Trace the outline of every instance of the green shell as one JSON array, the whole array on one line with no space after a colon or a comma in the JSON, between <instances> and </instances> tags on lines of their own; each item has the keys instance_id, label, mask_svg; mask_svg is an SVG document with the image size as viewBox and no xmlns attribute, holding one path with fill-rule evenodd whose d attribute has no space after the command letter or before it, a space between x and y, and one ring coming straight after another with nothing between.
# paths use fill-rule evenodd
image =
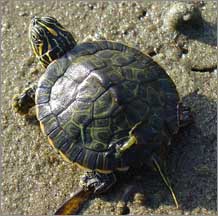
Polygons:
<instances>
[{"instance_id":1,"label":"green shell","mask_svg":"<svg viewBox=\"0 0 218 216\"><path fill-rule=\"evenodd\" d=\"M78 45L64 56L51 64L40 79L36 95L37 117L43 126L45 133L53 143L54 147L60 151L70 160L90 169L107 170L114 170L118 168L135 165L148 159L153 151L158 151L162 143L167 143L174 132L178 130L177 119L177 104L179 99L175 85L163 69L148 56L134 49L120 43L105 41L96 41L98 42L84 43ZM117 149L128 141L133 134L136 138L138 143L127 150L121 156L117 157Z\"/></svg>"}]
</instances>

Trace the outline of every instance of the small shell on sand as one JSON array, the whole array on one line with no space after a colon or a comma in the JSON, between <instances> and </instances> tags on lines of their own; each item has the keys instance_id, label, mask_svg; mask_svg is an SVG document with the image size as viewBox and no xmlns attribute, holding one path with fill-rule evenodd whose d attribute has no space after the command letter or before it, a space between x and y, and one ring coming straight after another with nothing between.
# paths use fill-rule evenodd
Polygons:
<instances>
[{"instance_id":1,"label":"small shell on sand","mask_svg":"<svg viewBox=\"0 0 218 216\"><path fill-rule=\"evenodd\" d=\"M168 9L164 15L164 24L163 26L164 30L174 32L172 31L176 31L179 25L181 25L185 23L189 23L194 26L198 26L202 24L202 18L201 13L197 5L195 4L188 3L184 2L176 2L178 3L173 3L172 6Z\"/></svg>"}]
</instances>

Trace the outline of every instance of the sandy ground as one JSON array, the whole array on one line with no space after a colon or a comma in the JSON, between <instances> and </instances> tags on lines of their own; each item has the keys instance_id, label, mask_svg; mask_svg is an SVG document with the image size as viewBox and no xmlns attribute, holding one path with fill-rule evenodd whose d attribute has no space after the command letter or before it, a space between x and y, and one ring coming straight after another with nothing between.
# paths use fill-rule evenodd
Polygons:
<instances>
[{"instance_id":1,"label":"sandy ground","mask_svg":"<svg viewBox=\"0 0 218 216\"><path fill-rule=\"evenodd\" d=\"M3 214L30 215L51 215L70 195L78 186L79 177L82 173L77 167L63 161L50 147L33 118L25 118L14 113L11 107L12 96L20 91L31 82L37 79L44 71L37 66L35 59L29 57L31 53L27 35L30 18L34 15L42 16L47 15L54 16L68 29L73 33L77 41L81 42L89 35L98 38L104 37L108 39L123 42L151 54L155 60L163 67L176 83L180 95L183 102L192 108L195 118L195 124L180 133L173 141L168 160L169 174L177 194L181 206L179 210L175 209L171 196L157 173L148 172L143 169L133 177L121 179L119 183L108 193L92 199L82 209L81 214L98 214L113 215L119 213L119 202L128 189L133 187L144 196L146 202L140 203L135 200L128 202L129 214L165 214L178 215L200 214L211 215L216 214L216 200L217 196L216 183L216 144L217 136L216 119L217 79L216 30L216 1L210 1L199 6L203 19L200 28L196 29L187 27L182 28L178 33L165 31L163 27L166 11L174 4L166 1L142 1L138 3L131 1L116 1L112 2L86 1L34 1L2 0L2 63L1 68L2 80L2 162L1 197L1 209Z\"/></svg>"}]
</instances>

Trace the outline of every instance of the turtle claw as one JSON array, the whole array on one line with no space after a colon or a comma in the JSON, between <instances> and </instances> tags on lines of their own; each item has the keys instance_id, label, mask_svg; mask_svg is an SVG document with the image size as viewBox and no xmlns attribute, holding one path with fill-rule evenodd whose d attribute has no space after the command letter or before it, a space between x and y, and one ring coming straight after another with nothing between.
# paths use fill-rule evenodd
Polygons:
<instances>
[{"instance_id":1,"label":"turtle claw","mask_svg":"<svg viewBox=\"0 0 218 216\"><path fill-rule=\"evenodd\" d=\"M109 190L116 182L116 177L114 173L105 174L92 171L93 172L88 172L83 176L82 177L80 183L84 188L91 189L93 188L94 190L94 194L100 194L105 192Z\"/></svg>"}]
</instances>

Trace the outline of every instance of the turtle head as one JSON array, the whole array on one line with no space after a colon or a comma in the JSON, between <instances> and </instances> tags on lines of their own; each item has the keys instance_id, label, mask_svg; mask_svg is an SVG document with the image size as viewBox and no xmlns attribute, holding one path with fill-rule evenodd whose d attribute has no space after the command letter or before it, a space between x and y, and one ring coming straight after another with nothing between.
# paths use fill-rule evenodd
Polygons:
<instances>
[{"instance_id":1,"label":"turtle head","mask_svg":"<svg viewBox=\"0 0 218 216\"><path fill-rule=\"evenodd\" d=\"M56 59L60 58L62 56L76 45L76 43L71 33L66 30L65 29L55 18L47 16L48 17L42 17L40 18L36 16L32 18L31 23L29 29L29 38L34 54L38 57L41 64L46 68L50 63Z\"/></svg>"}]
</instances>

